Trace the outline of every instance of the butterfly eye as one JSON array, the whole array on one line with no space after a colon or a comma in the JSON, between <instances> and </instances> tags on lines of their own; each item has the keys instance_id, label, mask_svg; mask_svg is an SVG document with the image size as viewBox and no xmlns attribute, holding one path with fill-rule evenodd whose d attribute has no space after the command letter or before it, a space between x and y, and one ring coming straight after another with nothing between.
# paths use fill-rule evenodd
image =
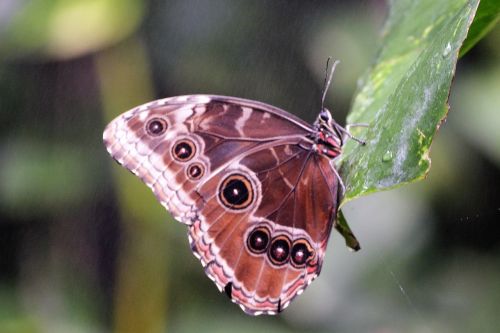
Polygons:
<instances>
[{"instance_id":1,"label":"butterfly eye","mask_svg":"<svg viewBox=\"0 0 500 333\"><path fill-rule=\"evenodd\" d=\"M190 140L184 139L174 144L172 151L172 153L175 159L181 162L185 162L190 160L194 155L196 151L196 147L194 142Z\"/></svg>"},{"instance_id":2,"label":"butterfly eye","mask_svg":"<svg viewBox=\"0 0 500 333\"><path fill-rule=\"evenodd\" d=\"M248 248L249 248L251 252L258 254L262 253L266 251L269 244L270 236L269 237L269 232L267 228L259 228L254 230L253 230L248 237L247 242Z\"/></svg>"},{"instance_id":3,"label":"butterfly eye","mask_svg":"<svg viewBox=\"0 0 500 333\"><path fill-rule=\"evenodd\" d=\"M248 207L252 203L253 199L253 191L251 183L246 177L240 174L233 174L225 179L222 183L219 192L219 197L221 201L227 208L239 210Z\"/></svg>"},{"instance_id":4,"label":"butterfly eye","mask_svg":"<svg viewBox=\"0 0 500 333\"><path fill-rule=\"evenodd\" d=\"M290 250L290 242L286 236L280 236L273 239L270 246L269 251L269 257L272 262L277 265L281 265L287 262L289 258Z\"/></svg>"},{"instance_id":5,"label":"butterfly eye","mask_svg":"<svg viewBox=\"0 0 500 333\"><path fill-rule=\"evenodd\" d=\"M197 180L201 178L203 176L204 172L204 167L202 164L198 163L193 163L192 165L191 163L187 169L187 176L192 180Z\"/></svg>"},{"instance_id":6,"label":"butterfly eye","mask_svg":"<svg viewBox=\"0 0 500 333\"><path fill-rule=\"evenodd\" d=\"M146 125L146 132L151 135L154 136L158 136L163 134L166 130L168 126L165 120L160 118L154 118L150 120L149 120Z\"/></svg>"},{"instance_id":7,"label":"butterfly eye","mask_svg":"<svg viewBox=\"0 0 500 333\"><path fill-rule=\"evenodd\" d=\"M297 267L300 268L304 267L307 261L312 255L312 251L308 245L304 240L300 240L295 242L292 248L291 253L292 264Z\"/></svg>"}]
</instances>

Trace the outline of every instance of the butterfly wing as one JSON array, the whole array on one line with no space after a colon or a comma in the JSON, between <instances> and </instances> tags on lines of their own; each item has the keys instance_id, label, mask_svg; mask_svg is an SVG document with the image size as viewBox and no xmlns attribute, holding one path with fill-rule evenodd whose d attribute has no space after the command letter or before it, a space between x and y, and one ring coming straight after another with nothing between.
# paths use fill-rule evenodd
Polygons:
<instances>
[{"instance_id":1,"label":"butterfly wing","mask_svg":"<svg viewBox=\"0 0 500 333\"><path fill-rule=\"evenodd\" d=\"M200 95L190 95L155 101L126 112L109 124L104 133L104 142L109 152L118 162L141 178L154 192L159 201L180 221L189 226L189 239L194 255L200 259L208 276L249 314L278 313L315 278L320 270L328 238L339 201L338 180L328 158L314 152L312 141L308 137L314 131L310 125L284 111L262 103L229 97Z\"/></svg>"},{"instance_id":2,"label":"butterfly wing","mask_svg":"<svg viewBox=\"0 0 500 333\"><path fill-rule=\"evenodd\" d=\"M303 148L298 143L283 142L251 154L240 160L235 169L227 168L226 173L246 176L255 183L257 201L255 209L242 212L229 210L212 197L220 181L213 179L200 188L200 194L206 203L200 211L199 219L190 228L190 240L194 253L198 254L207 274L241 306L245 312L253 314L268 313L277 313L289 305L290 301L304 289L320 272L332 221L336 212L338 197L335 174L331 172L328 161Z\"/></svg>"}]
</instances>

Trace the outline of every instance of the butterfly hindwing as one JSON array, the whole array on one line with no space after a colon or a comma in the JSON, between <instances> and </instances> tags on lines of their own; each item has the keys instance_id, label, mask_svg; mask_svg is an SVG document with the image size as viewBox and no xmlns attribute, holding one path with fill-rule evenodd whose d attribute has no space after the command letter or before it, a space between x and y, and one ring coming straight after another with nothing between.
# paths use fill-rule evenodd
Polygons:
<instances>
[{"instance_id":1,"label":"butterfly hindwing","mask_svg":"<svg viewBox=\"0 0 500 333\"><path fill-rule=\"evenodd\" d=\"M189 234L192 248L204 265L206 273L213 279L221 290L231 287L231 296L247 313L275 313L282 309L316 277L320 270L338 199L336 188L336 179L327 160L313 154L295 142L281 142L272 147L262 149L235 162L220 174L206 183L198 190L204 203L200 211L199 218L190 228ZM220 187L226 179L230 179L234 174L248 179L252 191L256 193L254 203L240 211L226 207L216 195L221 193ZM250 241L252 233L262 231L267 235L268 245L262 252L251 248ZM272 254L272 245L281 242L289 254L284 260L276 260ZM295 262L292 256L293 249L307 250L309 257L303 263ZM258 157L262 154L275 157L274 161Z\"/></svg>"}]
</instances>

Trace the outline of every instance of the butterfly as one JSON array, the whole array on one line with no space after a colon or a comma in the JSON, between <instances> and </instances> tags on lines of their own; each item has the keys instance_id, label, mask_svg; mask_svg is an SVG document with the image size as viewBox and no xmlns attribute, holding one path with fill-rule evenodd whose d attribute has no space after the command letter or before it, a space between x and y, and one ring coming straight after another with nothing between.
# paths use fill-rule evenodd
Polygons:
<instances>
[{"instance_id":1,"label":"butterfly","mask_svg":"<svg viewBox=\"0 0 500 333\"><path fill-rule=\"evenodd\" d=\"M213 280L220 291L225 293L247 313L254 315L279 313L317 277L321 269L332 225L346 238L355 239L347 225L338 223L336 213L345 188L335 166L335 160L340 154L348 131L336 123L327 109L323 106L313 126L284 110L260 102L233 97L210 95L188 95L156 100L137 107L117 117L104 129L103 140L109 154L120 164L142 179L153 191L160 203L179 221L187 225L189 244L194 254L201 262L208 277ZM323 94L323 99L331 78L331 74Z\"/></svg>"}]
</instances>

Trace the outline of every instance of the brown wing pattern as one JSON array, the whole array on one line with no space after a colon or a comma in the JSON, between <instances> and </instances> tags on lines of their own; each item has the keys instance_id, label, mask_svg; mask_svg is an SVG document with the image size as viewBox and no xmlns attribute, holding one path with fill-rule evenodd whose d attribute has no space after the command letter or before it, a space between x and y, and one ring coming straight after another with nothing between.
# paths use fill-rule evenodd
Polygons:
<instances>
[{"instance_id":1,"label":"brown wing pattern","mask_svg":"<svg viewBox=\"0 0 500 333\"><path fill-rule=\"evenodd\" d=\"M314 152L312 144L306 136L312 132L310 125L279 109L257 102L221 96L192 95L159 100L136 108L122 115L109 124L104 133L104 142L109 152L118 162L141 178L154 192L159 201L181 222L189 225L189 240L194 253L201 261L208 276L249 314L278 313L315 278L320 270L332 223L338 204L338 181L328 159Z\"/></svg>"},{"instance_id":2,"label":"brown wing pattern","mask_svg":"<svg viewBox=\"0 0 500 333\"><path fill-rule=\"evenodd\" d=\"M338 202L337 181L327 159L319 156L295 143L277 143L274 147L260 150L243 158L235 165L228 166L219 177L214 177L199 188L200 202L199 218L190 228L190 240L193 250L203 263L206 272L216 283L220 289L230 293L233 300L242 306L245 311L252 314L269 313L277 313L286 307L319 273ZM270 239L286 238L289 243L304 242L311 249L311 256L305 265L298 267L292 264L291 256L282 263L273 262L269 250L257 255L248 249L248 234L261 227L268 228ZM256 204L255 209L242 212L229 210L217 201L217 190L222 178L235 172L254 177L257 183L256 190L261 201Z\"/></svg>"}]
</instances>

